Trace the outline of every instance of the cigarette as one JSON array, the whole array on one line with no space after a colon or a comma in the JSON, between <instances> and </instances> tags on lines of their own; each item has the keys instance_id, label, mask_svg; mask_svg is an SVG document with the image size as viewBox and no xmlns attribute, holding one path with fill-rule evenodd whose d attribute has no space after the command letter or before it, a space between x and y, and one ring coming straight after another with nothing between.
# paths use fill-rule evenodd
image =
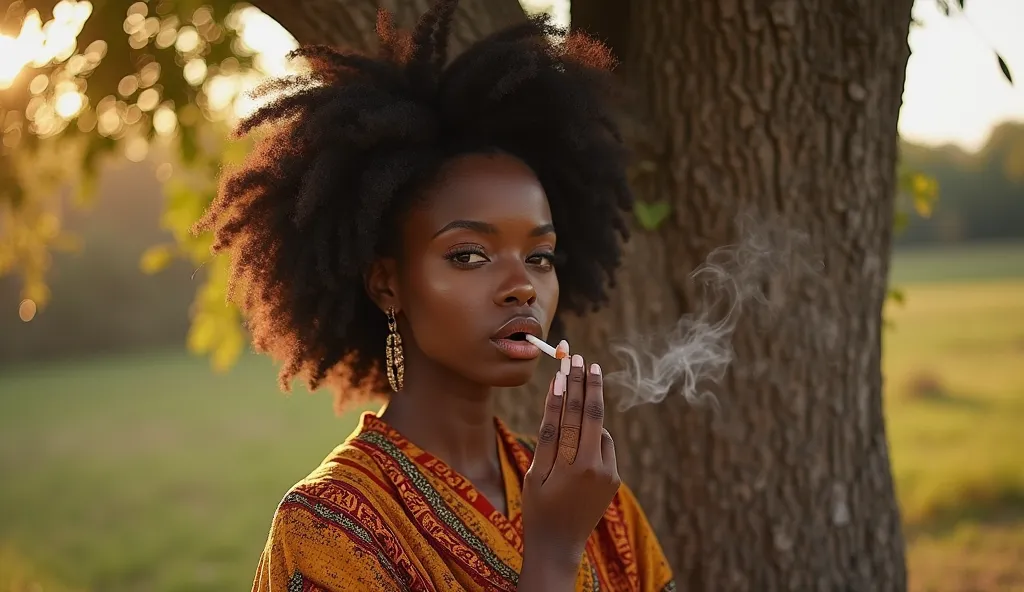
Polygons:
<instances>
[{"instance_id":1,"label":"cigarette","mask_svg":"<svg viewBox=\"0 0 1024 592\"><path fill-rule=\"evenodd\" d=\"M525 339L540 349L544 353L557 360L567 358L569 354L567 346L563 347L561 342L557 348L552 346L540 339L530 334L526 334Z\"/></svg>"}]
</instances>

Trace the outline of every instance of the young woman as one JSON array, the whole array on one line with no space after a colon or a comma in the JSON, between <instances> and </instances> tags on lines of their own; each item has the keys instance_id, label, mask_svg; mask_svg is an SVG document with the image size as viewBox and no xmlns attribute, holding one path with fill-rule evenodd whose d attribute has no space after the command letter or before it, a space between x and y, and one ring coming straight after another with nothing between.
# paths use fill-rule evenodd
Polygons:
<instances>
[{"instance_id":1,"label":"young woman","mask_svg":"<svg viewBox=\"0 0 1024 592\"><path fill-rule=\"evenodd\" d=\"M661 591L674 589L666 560L632 492L619 482L612 439L603 426L602 369L576 355L563 361L545 396L521 404L545 406L538 439L514 434L491 412L490 389L527 384L537 367L540 351L523 338L558 333L556 308L581 313L603 302L627 230L623 215L631 207L623 146L610 112L612 58L602 45L580 34L566 34L541 17L489 36L447 64L447 35L456 1L438 1L411 34L396 31L384 12L379 20L380 55L373 57L314 46L296 52L310 63L310 74L272 82L264 91L283 94L240 125L240 134L270 123L270 131L242 169L231 175L197 229L215 232L215 250L231 252L233 285L259 350L283 359L281 385L303 376L311 389L334 385L342 403L391 390L383 412L364 414L355 432L285 496L274 517L252 590L259 592L336 591Z\"/></svg>"}]
</instances>

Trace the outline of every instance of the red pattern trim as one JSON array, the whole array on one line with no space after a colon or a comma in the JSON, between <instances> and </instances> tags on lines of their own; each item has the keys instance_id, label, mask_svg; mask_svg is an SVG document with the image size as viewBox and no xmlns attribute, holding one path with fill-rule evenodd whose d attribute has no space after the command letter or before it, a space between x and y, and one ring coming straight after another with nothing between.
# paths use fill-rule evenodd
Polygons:
<instances>
[{"instance_id":1,"label":"red pattern trim","mask_svg":"<svg viewBox=\"0 0 1024 592\"><path fill-rule=\"evenodd\" d=\"M303 486L301 490L294 493L306 499L310 505L298 502L287 502L282 505L301 509L322 523L342 531L356 545L375 557L381 552L404 577L406 586L414 590L434 591L435 589L425 574L421 574L393 532L368 498L350 485L340 482L317 482ZM366 529L376 542L378 547L368 542L338 522L314 512L311 506L321 504L332 511L345 516Z\"/></svg>"},{"instance_id":2,"label":"red pattern trim","mask_svg":"<svg viewBox=\"0 0 1024 592\"><path fill-rule=\"evenodd\" d=\"M371 456L383 470L398 490L399 497L406 509L407 515L414 521L430 543L439 553L451 557L484 589L496 589L508 592L515 592L516 584L503 578L490 567L453 527L447 524L437 514L424 497L407 478L399 465L389 454L375 446L362 440L355 440L350 444ZM397 445L401 444L390 437L388 438Z\"/></svg>"},{"instance_id":3,"label":"red pattern trim","mask_svg":"<svg viewBox=\"0 0 1024 592\"><path fill-rule=\"evenodd\" d=\"M394 491L394 486L389 482L384 480L379 476L363 464L349 459L338 459L337 464L348 467L360 473L369 479L383 491ZM333 480L340 484L341 482Z\"/></svg>"},{"instance_id":4,"label":"red pattern trim","mask_svg":"<svg viewBox=\"0 0 1024 592\"><path fill-rule=\"evenodd\" d=\"M483 496L479 492L470 482L439 459L428 454L424 454L419 457L413 459L418 465L425 468L431 473L444 481L464 501L475 509L483 516L489 520L505 539L515 546L518 552L522 554L522 543L520 531L516 530L512 523Z\"/></svg>"},{"instance_id":5,"label":"red pattern trim","mask_svg":"<svg viewBox=\"0 0 1024 592\"><path fill-rule=\"evenodd\" d=\"M386 452L364 441L354 440L350 443L369 455L385 472L410 516L438 552L454 558L472 578L486 590L514 591L516 585L497 574L455 530L444 522L411 483L395 460ZM622 496L616 495L586 545L585 559L596 568L591 572L598 575L598 585L601 590L637 591L641 588L637 557L629 538L630 529L625 521ZM509 541L517 539L516 548L522 554L522 518L520 514L508 520L499 512L463 477L437 458L417 447L373 414L364 414L362 431L375 431L388 439L412 461L440 479L462 499L490 520ZM525 476L533 460L533 451L499 420L495 420L499 434L521 478ZM515 534L515 539L508 538L511 532Z\"/></svg>"}]
</instances>

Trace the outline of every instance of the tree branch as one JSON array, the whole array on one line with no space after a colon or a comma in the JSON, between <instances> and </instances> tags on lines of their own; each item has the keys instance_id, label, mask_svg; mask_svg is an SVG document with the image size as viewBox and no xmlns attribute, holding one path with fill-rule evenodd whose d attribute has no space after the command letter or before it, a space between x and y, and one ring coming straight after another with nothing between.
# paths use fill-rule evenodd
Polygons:
<instances>
[{"instance_id":1,"label":"tree branch","mask_svg":"<svg viewBox=\"0 0 1024 592\"><path fill-rule=\"evenodd\" d=\"M295 37L300 44L318 44L343 45L360 50L373 50L376 45L375 25L378 6L385 8L395 14L397 25L408 27L433 4L431 0L311 0L257 0L252 3L277 21ZM452 30L451 47L456 52L490 32L523 20L525 15L518 0L476 0L460 3Z\"/></svg>"}]
</instances>

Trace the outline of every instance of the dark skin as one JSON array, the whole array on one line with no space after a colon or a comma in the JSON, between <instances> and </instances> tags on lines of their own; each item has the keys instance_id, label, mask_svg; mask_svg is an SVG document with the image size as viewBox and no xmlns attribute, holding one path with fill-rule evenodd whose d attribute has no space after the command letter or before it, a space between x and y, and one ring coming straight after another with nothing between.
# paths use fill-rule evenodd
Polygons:
<instances>
[{"instance_id":1,"label":"dark skin","mask_svg":"<svg viewBox=\"0 0 1024 592\"><path fill-rule=\"evenodd\" d=\"M507 511L490 394L491 388L527 384L542 358L512 359L491 342L497 331L513 316L532 316L547 334L558 303L559 285L553 262L556 238L547 197L531 168L508 155L466 155L451 160L406 216L401 226L402 249L396 258L380 258L366 276L367 291L382 311L394 307L403 341L405 372L404 389L393 395L380 417L402 434L464 475L499 511ZM603 393L600 368L587 369L581 356L573 356L572 365L564 359L548 390L534 462L523 483L524 555L520 586L525 590L571 590L585 541L607 507L619 484L610 435L603 428Z\"/></svg>"},{"instance_id":2,"label":"dark skin","mask_svg":"<svg viewBox=\"0 0 1024 592\"><path fill-rule=\"evenodd\" d=\"M558 301L558 280L550 258L557 242L546 195L532 171L521 162L508 156L470 155L453 160L404 220L400 260L382 260L371 275L369 290L381 307L394 306L402 335L407 379L402 392L392 397L381 418L468 478L500 511L506 508L490 394L491 386L512 386L527 383L541 360L511 360L490 343L491 336L513 315L534 315L547 333Z\"/></svg>"}]
</instances>

